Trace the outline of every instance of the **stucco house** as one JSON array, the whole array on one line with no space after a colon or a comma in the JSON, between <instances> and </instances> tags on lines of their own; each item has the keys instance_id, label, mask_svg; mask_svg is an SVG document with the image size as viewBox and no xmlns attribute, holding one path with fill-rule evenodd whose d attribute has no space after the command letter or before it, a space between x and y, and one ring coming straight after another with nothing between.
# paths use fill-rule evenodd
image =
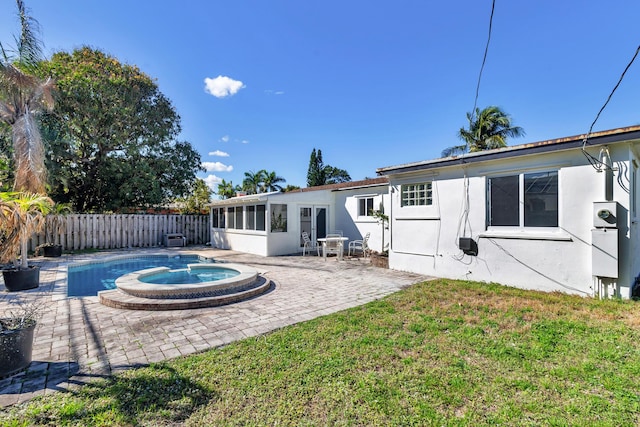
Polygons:
<instances>
[{"instance_id":1,"label":"stucco house","mask_svg":"<svg viewBox=\"0 0 640 427\"><path fill-rule=\"evenodd\" d=\"M638 212L639 192L638 169L640 154L640 125L590 134L585 144L585 135L574 136L439 159L379 168L376 173L389 179L390 216L389 268L442 277L493 282L525 288L600 296L630 297L640 271Z\"/></svg>"},{"instance_id":2,"label":"stucco house","mask_svg":"<svg viewBox=\"0 0 640 427\"><path fill-rule=\"evenodd\" d=\"M386 176L359 181L305 188L288 192L276 192L242 196L216 201L210 204L210 214L212 246L265 256L287 255L302 252L303 245L302 232L306 231L313 241L335 231L339 231L350 240L361 239L370 232L369 246L374 250L382 251L383 227L371 214L371 210L389 210L388 183Z\"/></svg>"}]
</instances>

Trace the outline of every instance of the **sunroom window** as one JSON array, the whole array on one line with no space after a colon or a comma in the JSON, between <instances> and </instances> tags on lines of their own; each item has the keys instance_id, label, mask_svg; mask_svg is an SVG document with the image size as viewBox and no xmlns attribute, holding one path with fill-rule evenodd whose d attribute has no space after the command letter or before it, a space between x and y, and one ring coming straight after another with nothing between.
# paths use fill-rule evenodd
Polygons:
<instances>
[{"instance_id":1,"label":"sunroom window","mask_svg":"<svg viewBox=\"0 0 640 427\"><path fill-rule=\"evenodd\" d=\"M251 205L245 207L246 223L246 229L249 230L265 231L265 205Z\"/></svg>"}]
</instances>

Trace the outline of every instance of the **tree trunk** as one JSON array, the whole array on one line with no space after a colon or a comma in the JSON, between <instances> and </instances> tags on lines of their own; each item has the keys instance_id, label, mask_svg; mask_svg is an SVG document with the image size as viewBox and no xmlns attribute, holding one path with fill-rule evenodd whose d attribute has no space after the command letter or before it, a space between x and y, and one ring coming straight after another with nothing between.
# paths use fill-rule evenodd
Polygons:
<instances>
[{"instance_id":1,"label":"tree trunk","mask_svg":"<svg viewBox=\"0 0 640 427\"><path fill-rule=\"evenodd\" d=\"M26 238L22 238L21 241L21 248L20 252L21 256L21 261L20 268L23 269L27 269L28 267L27 257L28 255L28 239Z\"/></svg>"}]
</instances>

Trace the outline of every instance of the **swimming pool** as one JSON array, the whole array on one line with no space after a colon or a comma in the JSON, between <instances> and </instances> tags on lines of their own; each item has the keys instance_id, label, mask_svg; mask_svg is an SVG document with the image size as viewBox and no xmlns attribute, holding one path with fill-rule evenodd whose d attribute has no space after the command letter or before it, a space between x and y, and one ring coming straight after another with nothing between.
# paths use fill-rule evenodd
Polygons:
<instances>
[{"instance_id":1,"label":"swimming pool","mask_svg":"<svg viewBox=\"0 0 640 427\"><path fill-rule=\"evenodd\" d=\"M220 267L210 267L193 269L182 269L159 272L158 273L141 276L139 280L144 283L157 284L192 284L216 281L238 276L240 272L232 269Z\"/></svg>"},{"instance_id":2,"label":"swimming pool","mask_svg":"<svg viewBox=\"0 0 640 427\"><path fill-rule=\"evenodd\" d=\"M154 255L132 256L114 257L100 261L92 261L84 263L71 264L68 268L68 277L67 296L71 297L90 296L97 296L99 291L116 289L115 280L119 277L135 271L156 267L167 267L173 269L180 269L187 268L188 264L200 263L204 262L208 263L215 262L211 259L195 255Z\"/></svg>"}]
</instances>

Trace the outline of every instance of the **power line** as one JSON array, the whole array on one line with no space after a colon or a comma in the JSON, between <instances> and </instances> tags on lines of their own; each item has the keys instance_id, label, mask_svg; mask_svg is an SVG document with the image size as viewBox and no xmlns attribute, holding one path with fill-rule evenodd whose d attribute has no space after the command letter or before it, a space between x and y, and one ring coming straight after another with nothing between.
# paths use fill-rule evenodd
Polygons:
<instances>
[{"instance_id":1,"label":"power line","mask_svg":"<svg viewBox=\"0 0 640 427\"><path fill-rule=\"evenodd\" d=\"M599 171L603 164L599 159L592 155L586 152L586 146L589 138L592 132L594 126L601 114L608 104L612 97L615 92L621 83L626 73L629 69L633 63L640 52L640 44L634 54L632 58L625 68L620 77L618 81L607 98L605 102L598 112L589 129L583 141L582 151L587 158L590 163Z\"/></svg>"},{"instance_id":2,"label":"power line","mask_svg":"<svg viewBox=\"0 0 640 427\"><path fill-rule=\"evenodd\" d=\"M477 102L479 94L481 79L487 56L491 38L492 30L492 23L494 14L495 4L495 0L493 0L492 5L489 23L489 26L487 42L485 47L483 59L479 74L476 90L473 108L471 112L471 120L474 117L477 106Z\"/></svg>"}]
</instances>

